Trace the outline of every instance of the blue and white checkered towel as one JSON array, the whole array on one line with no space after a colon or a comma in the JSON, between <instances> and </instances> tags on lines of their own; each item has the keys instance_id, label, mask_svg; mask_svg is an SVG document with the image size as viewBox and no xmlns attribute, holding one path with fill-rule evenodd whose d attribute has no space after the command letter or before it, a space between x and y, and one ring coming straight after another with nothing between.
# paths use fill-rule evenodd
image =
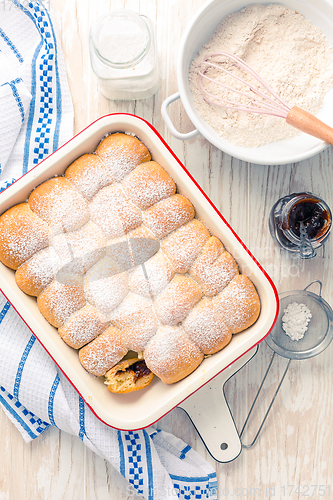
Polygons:
<instances>
[{"instance_id":1,"label":"blue and white checkered towel","mask_svg":"<svg viewBox=\"0 0 333 500\"><path fill-rule=\"evenodd\" d=\"M112 464L144 498L154 500L177 497L188 500L217 498L217 484L215 470L190 447L176 437L152 427L139 431L119 431L106 426L96 418L4 297L0 294L0 404L27 442L37 437L52 425L79 437L92 450ZM0 16L0 189L1 191L72 136L73 112L61 52L48 11L42 5L35 1L23 5L16 1L5 0L5 7Z\"/></svg>"}]
</instances>

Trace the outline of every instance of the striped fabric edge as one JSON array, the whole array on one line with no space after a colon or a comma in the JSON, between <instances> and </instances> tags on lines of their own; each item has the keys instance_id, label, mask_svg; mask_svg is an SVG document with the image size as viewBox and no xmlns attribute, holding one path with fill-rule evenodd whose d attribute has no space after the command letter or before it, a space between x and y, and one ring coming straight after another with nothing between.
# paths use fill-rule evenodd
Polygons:
<instances>
[{"instance_id":1,"label":"striped fabric edge","mask_svg":"<svg viewBox=\"0 0 333 500\"><path fill-rule=\"evenodd\" d=\"M27 7L22 5L19 1L15 0L16 6L33 22L40 37L40 42L37 46L31 62L31 93L32 97L30 105L24 150L23 165L23 174L27 173L30 167L37 164L59 147L59 138L62 113L62 93L58 63L58 49L56 37L52 21L49 13L42 3L37 1L29 3ZM36 102L40 103L39 117L35 114ZM32 146L31 138L34 137L35 147ZM39 76L43 81L37 80Z\"/></svg>"},{"instance_id":2,"label":"striped fabric edge","mask_svg":"<svg viewBox=\"0 0 333 500\"><path fill-rule=\"evenodd\" d=\"M43 421L28 410L12 395L2 386L0 386L0 403L5 413L19 431L27 443L41 435L44 431L50 427L49 423Z\"/></svg>"},{"instance_id":3,"label":"striped fabric edge","mask_svg":"<svg viewBox=\"0 0 333 500\"><path fill-rule=\"evenodd\" d=\"M200 477L195 477L181 476L170 474L170 478L172 479L173 483L174 490L177 494L180 500L217 500L218 488L218 484L216 476L216 473L211 473L206 476Z\"/></svg>"},{"instance_id":4,"label":"striped fabric edge","mask_svg":"<svg viewBox=\"0 0 333 500\"><path fill-rule=\"evenodd\" d=\"M119 450L119 471L122 476L126 478L132 488L139 494L144 495L146 500L153 500L158 498L154 482L154 470L151 443L149 434L144 429L139 431L117 431L118 444Z\"/></svg>"},{"instance_id":5,"label":"striped fabric edge","mask_svg":"<svg viewBox=\"0 0 333 500\"><path fill-rule=\"evenodd\" d=\"M8 37L4 31L0 28L0 36L5 42L14 54L20 63L23 63L24 61L22 56L17 49L13 43Z\"/></svg>"},{"instance_id":6,"label":"striped fabric edge","mask_svg":"<svg viewBox=\"0 0 333 500\"><path fill-rule=\"evenodd\" d=\"M201 500L206 499L213 500L217 500L218 490L218 484L216 472L211 468L203 458L194 451L192 447L184 443L176 437L159 429L153 428L150 433L150 437L156 446L161 447L167 452L190 465L197 467L201 471L201 475L195 476L190 476L185 474L181 474L181 464L179 474L174 474L169 472L173 485L173 494L182 500ZM186 446L180 447L181 443Z\"/></svg>"}]
</instances>

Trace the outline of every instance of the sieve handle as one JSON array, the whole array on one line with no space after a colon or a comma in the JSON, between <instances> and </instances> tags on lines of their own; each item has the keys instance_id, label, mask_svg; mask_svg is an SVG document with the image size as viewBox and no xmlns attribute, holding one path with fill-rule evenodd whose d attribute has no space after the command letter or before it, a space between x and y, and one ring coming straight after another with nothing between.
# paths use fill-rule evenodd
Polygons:
<instances>
[{"instance_id":1,"label":"sieve handle","mask_svg":"<svg viewBox=\"0 0 333 500\"><path fill-rule=\"evenodd\" d=\"M286 122L299 130L322 140L332 145L333 145L333 128L329 126L320 120L310 113L296 106L294 106L289 112L286 118Z\"/></svg>"},{"instance_id":2,"label":"sieve handle","mask_svg":"<svg viewBox=\"0 0 333 500\"><path fill-rule=\"evenodd\" d=\"M161 113L166 125L171 133L174 137L180 140L186 140L194 137L199 134L199 131L196 129L188 133L182 133L177 131L172 122L170 118L167 110L169 105L180 98L179 92L178 92L166 98L163 102L161 108Z\"/></svg>"},{"instance_id":3,"label":"sieve handle","mask_svg":"<svg viewBox=\"0 0 333 500\"><path fill-rule=\"evenodd\" d=\"M289 360L283 374L276 390L274 394L267 410L257 432L254 438L250 444L246 445L242 442L242 447L248 449L252 447L255 443L262 429L272 407L278 393L286 375L290 365L291 359ZM240 433L240 438L242 439L244 432L247 427L250 417L255 406L265 381L270 370L272 366L276 353L273 351L273 355L259 388L252 404L242 429Z\"/></svg>"},{"instance_id":4,"label":"sieve handle","mask_svg":"<svg viewBox=\"0 0 333 500\"><path fill-rule=\"evenodd\" d=\"M323 286L321 281L319 280L315 280L313 281L304 288L304 291L308 290L309 287L316 283L320 284L319 285L319 294L318 294L321 298L322 296L321 294L322 290L322 286Z\"/></svg>"}]
</instances>

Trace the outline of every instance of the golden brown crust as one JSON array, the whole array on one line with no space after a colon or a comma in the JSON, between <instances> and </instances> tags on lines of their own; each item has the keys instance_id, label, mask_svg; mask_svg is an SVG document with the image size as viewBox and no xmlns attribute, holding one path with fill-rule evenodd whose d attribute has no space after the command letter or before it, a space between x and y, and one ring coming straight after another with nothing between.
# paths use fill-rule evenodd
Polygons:
<instances>
[{"instance_id":1,"label":"golden brown crust","mask_svg":"<svg viewBox=\"0 0 333 500\"><path fill-rule=\"evenodd\" d=\"M84 198L91 200L94 195L102 188L112 183L112 179L110 173L104 164L96 154L84 154L72 163L66 170L64 175Z\"/></svg>"},{"instance_id":2,"label":"golden brown crust","mask_svg":"<svg viewBox=\"0 0 333 500\"><path fill-rule=\"evenodd\" d=\"M96 376L102 376L124 357L127 353L127 349L124 344L122 339L121 332L116 327L111 326L95 339L79 350L79 358L82 365L87 371Z\"/></svg>"},{"instance_id":3,"label":"golden brown crust","mask_svg":"<svg viewBox=\"0 0 333 500\"><path fill-rule=\"evenodd\" d=\"M75 231L85 224L89 219L89 214L87 202L84 199L73 187L69 180L64 177L54 177L41 184L33 190L28 199L28 203L31 209L43 220L48 224L54 233L58 233L71 231Z\"/></svg>"},{"instance_id":4,"label":"golden brown crust","mask_svg":"<svg viewBox=\"0 0 333 500\"><path fill-rule=\"evenodd\" d=\"M162 241L161 245L162 249L170 261L176 272L181 273L186 273L193 262L199 254L210 236L210 234L207 228L202 222L197 219L193 219L170 234Z\"/></svg>"},{"instance_id":5,"label":"golden brown crust","mask_svg":"<svg viewBox=\"0 0 333 500\"><path fill-rule=\"evenodd\" d=\"M65 323L58 331L63 340L70 346L76 349L80 348L87 344L103 332L109 326L109 322L105 315L89 304L86 304L85 306L72 314Z\"/></svg>"},{"instance_id":6,"label":"golden brown crust","mask_svg":"<svg viewBox=\"0 0 333 500\"><path fill-rule=\"evenodd\" d=\"M157 163L153 161L141 163L125 178L122 184L122 189L127 197L142 210L146 210L156 203L175 194L176 190L176 186L173 180L165 170Z\"/></svg>"},{"instance_id":7,"label":"golden brown crust","mask_svg":"<svg viewBox=\"0 0 333 500\"><path fill-rule=\"evenodd\" d=\"M170 384L174 383L184 378L195 370L203 360L203 353L185 334L181 327L176 327L162 326L144 351L144 358L149 369L165 383Z\"/></svg>"},{"instance_id":8,"label":"golden brown crust","mask_svg":"<svg viewBox=\"0 0 333 500\"><path fill-rule=\"evenodd\" d=\"M9 209L0 216L0 259L3 264L10 268L15 270L23 263L29 259L33 255L40 250L48 246L50 237L50 232L48 227L30 208L27 203L21 203Z\"/></svg>"},{"instance_id":9,"label":"golden brown crust","mask_svg":"<svg viewBox=\"0 0 333 500\"><path fill-rule=\"evenodd\" d=\"M24 293L36 296L39 309L48 322L58 328L59 334L70 347L79 350L79 359L86 370L96 376L105 375L111 392L131 392L148 385L155 374L166 384L174 383L192 373L200 364L205 356L216 353L228 344L233 334L244 330L255 322L260 312L259 297L251 281L239 272L237 264L218 238L211 236L207 227L195 217L195 208L185 196L176 193L175 182L160 165L152 161L148 150L136 137L116 132L108 136L100 143L95 154L82 155L68 167L63 177L55 177L38 186L31 194L27 203L17 205L0 217L0 257L7 266L16 269L15 280ZM137 360L121 361L130 350L144 357L150 372L138 377L136 373Z\"/></svg>"},{"instance_id":10,"label":"golden brown crust","mask_svg":"<svg viewBox=\"0 0 333 500\"><path fill-rule=\"evenodd\" d=\"M189 275L199 283L202 288L205 295L211 297L220 292L239 272L238 266L231 254L224 250L222 243L216 237L212 236L207 242L201 253L195 261L189 271Z\"/></svg>"},{"instance_id":11,"label":"golden brown crust","mask_svg":"<svg viewBox=\"0 0 333 500\"><path fill-rule=\"evenodd\" d=\"M232 337L232 334L230 330L223 320L222 316L218 312L210 299L204 298L194 307L182 324L184 330L189 339L197 345L205 355L211 355L223 349L230 341Z\"/></svg>"},{"instance_id":12,"label":"golden brown crust","mask_svg":"<svg viewBox=\"0 0 333 500\"><path fill-rule=\"evenodd\" d=\"M140 390L146 387L152 382L154 375L146 366L144 360L139 360L139 358L132 358L120 362L105 374L105 384L107 385L110 392L122 394Z\"/></svg>"},{"instance_id":13,"label":"golden brown crust","mask_svg":"<svg viewBox=\"0 0 333 500\"><path fill-rule=\"evenodd\" d=\"M82 278L74 275L68 275L66 280L61 283L56 280L52 281L48 286L37 298L37 304L41 313L48 322L57 328L61 327L70 316L76 311L85 306L85 300L82 282Z\"/></svg>"},{"instance_id":14,"label":"golden brown crust","mask_svg":"<svg viewBox=\"0 0 333 500\"><path fill-rule=\"evenodd\" d=\"M145 145L138 139L134 136L122 133L114 133L103 139L97 148L96 153L101 159L109 171L114 182L121 182L138 164L151 160L151 156Z\"/></svg>"},{"instance_id":15,"label":"golden brown crust","mask_svg":"<svg viewBox=\"0 0 333 500\"><path fill-rule=\"evenodd\" d=\"M251 280L245 274L240 274L231 281L224 290L213 298L213 303L217 310L223 318L233 334L238 333L250 327L257 319L260 313L260 300L257 292Z\"/></svg>"},{"instance_id":16,"label":"golden brown crust","mask_svg":"<svg viewBox=\"0 0 333 500\"><path fill-rule=\"evenodd\" d=\"M57 254L51 246L47 248L43 249L35 254L27 261L22 264L17 270L15 274L15 280L20 289L29 295L37 297L55 278L57 273L61 269L61 264Z\"/></svg>"},{"instance_id":17,"label":"golden brown crust","mask_svg":"<svg viewBox=\"0 0 333 500\"><path fill-rule=\"evenodd\" d=\"M194 218L195 212L193 205L187 198L179 194L175 194L157 203L143 213L143 224L151 230L155 236L161 239L173 231Z\"/></svg>"}]
</instances>

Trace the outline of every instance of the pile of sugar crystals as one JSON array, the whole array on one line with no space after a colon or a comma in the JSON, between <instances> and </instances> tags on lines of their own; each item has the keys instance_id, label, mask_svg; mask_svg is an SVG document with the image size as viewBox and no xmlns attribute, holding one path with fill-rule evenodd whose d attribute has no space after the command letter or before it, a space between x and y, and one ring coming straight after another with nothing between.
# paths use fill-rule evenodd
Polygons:
<instances>
[{"instance_id":1,"label":"pile of sugar crystals","mask_svg":"<svg viewBox=\"0 0 333 500\"><path fill-rule=\"evenodd\" d=\"M312 317L311 311L309 309L306 305L301 303L293 302L288 305L286 309L284 309L284 314L282 318L282 327L285 332L293 341L297 341L303 338L306 331L307 331L309 322Z\"/></svg>"}]
</instances>

